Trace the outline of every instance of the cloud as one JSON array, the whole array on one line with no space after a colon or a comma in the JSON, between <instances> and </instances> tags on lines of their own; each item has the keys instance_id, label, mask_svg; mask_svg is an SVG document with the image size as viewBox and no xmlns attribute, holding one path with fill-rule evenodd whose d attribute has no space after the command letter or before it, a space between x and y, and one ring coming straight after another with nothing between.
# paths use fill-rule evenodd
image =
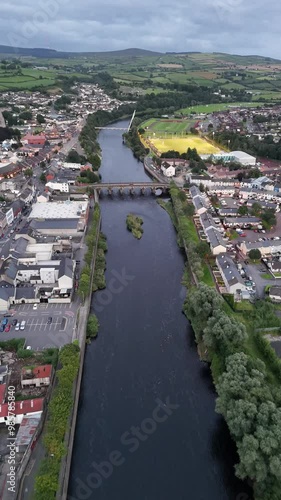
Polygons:
<instances>
[{"instance_id":1,"label":"cloud","mask_svg":"<svg viewBox=\"0 0 281 500\"><path fill-rule=\"evenodd\" d=\"M281 58L279 39L281 16L280 4L275 0L266 3L262 0L254 2L242 0L176 0L172 2L165 0L144 0L134 4L129 0L105 0L101 2L94 0L80 0L75 3L71 0L40 0L37 4L32 0L10 0L1 7L0 32L0 43L6 45L16 45L28 47L47 47L60 50L77 51L96 51L120 49L131 47L137 47L161 51L210 51L265 55Z\"/></svg>"}]
</instances>

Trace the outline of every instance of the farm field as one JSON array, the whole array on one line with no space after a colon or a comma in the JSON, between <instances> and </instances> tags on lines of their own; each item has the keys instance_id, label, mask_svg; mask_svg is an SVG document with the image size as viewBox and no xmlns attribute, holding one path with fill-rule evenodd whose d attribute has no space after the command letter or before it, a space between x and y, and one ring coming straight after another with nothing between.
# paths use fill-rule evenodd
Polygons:
<instances>
[{"instance_id":1,"label":"farm field","mask_svg":"<svg viewBox=\"0 0 281 500\"><path fill-rule=\"evenodd\" d=\"M184 115L188 115L192 113L212 113L217 111L221 111L233 108L234 107L256 107L263 104L264 103L250 102L244 102L240 103L236 102L237 103L223 103L204 105L192 106L178 110L177 113L181 113Z\"/></svg>"},{"instance_id":2,"label":"farm field","mask_svg":"<svg viewBox=\"0 0 281 500\"><path fill-rule=\"evenodd\" d=\"M210 143L206 140L196 135L189 135L184 137L166 137L165 139L154 137L149 138L151 139L146 139L147 144L149 145L149 141L157 149L159 153L162 153L170 150L174 150L180 153L185 153L188 148L196 148L199 154L215 154L220 152L221 150L217 147Z\"/></svg>"}]
</instances>

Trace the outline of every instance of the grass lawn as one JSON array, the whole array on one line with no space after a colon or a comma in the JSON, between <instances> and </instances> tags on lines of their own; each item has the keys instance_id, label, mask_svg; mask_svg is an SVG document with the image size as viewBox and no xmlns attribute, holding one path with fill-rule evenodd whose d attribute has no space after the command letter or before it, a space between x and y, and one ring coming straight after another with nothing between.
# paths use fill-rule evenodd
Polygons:
<instances>
[{"instance_id":1,"label":"grass lawn","mask_svg":"<svg viewBox=\"0 0 281 500\"><path fill-rule=\"evenodd\" d=\"M273 281L273 276L269 273L262 273L260 276L264 279L270 280L271 278Z\"/></svg>"},{"instance_id":2,"label":"grass lawn","mask_svg":"<svg viewBox=\"0 0 281 500\"><path fill-rule=\"evenodd\" d=\"M212 274L208 265L206 264L208 263L202 263L202 268L204 273L203 276L202 280L204 283L205 284L211 287L214 287L215 285L212 275Z\"/></svg>"}]
</instances>

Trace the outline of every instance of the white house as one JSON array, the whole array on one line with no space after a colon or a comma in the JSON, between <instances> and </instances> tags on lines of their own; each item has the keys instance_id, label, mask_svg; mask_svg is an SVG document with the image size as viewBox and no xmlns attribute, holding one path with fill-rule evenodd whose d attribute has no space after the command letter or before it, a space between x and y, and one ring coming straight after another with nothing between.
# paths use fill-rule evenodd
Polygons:
<instances>
[{"instance_id":1,"label":"white house","mask_svg":"<svg viewBox=\"0 0 281 500\"><path fill-rule=\"evenodd\" d=\"M195 208L196 214L200 215L206 212L207 210L207 204L205 199L200 191L197 186L191 186L189 192L192 198L192 201Z\"/></svg>"},{"instance_id":2,"label":"white house","mask_svg":"<svg viewBox=\"0 0 281 500\"><path fill-rule=\"evenodd\" d=\"M170 178L175 176L175 174L176 170L174 166L167 164L169 163L163 162L161 166L161 170L162 172L165 176Z\"/></svg>"}]
</instances>

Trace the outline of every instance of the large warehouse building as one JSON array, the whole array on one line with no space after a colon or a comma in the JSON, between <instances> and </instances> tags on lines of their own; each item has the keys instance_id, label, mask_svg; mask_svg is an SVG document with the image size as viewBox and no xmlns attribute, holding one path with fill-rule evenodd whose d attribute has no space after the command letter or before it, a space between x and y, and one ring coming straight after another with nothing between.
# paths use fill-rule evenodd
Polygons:
<instances>
[{"instance_id":1,"label":"large warehouse building","mask_svg":"<svg viewBox=\"0 0 281 500\"><path fill-rule=\"evenodd\" d=\"M241 164L242 165L248 165L252 166L256 165L256 158L243 151L231 151L233 152L225 153L221 153L210 156L213 157L211 158L216 161L231 162L236 162ZM203 159L206 159L210 157L206 155L204 155Z\"/></svg>"}]
</instances>

